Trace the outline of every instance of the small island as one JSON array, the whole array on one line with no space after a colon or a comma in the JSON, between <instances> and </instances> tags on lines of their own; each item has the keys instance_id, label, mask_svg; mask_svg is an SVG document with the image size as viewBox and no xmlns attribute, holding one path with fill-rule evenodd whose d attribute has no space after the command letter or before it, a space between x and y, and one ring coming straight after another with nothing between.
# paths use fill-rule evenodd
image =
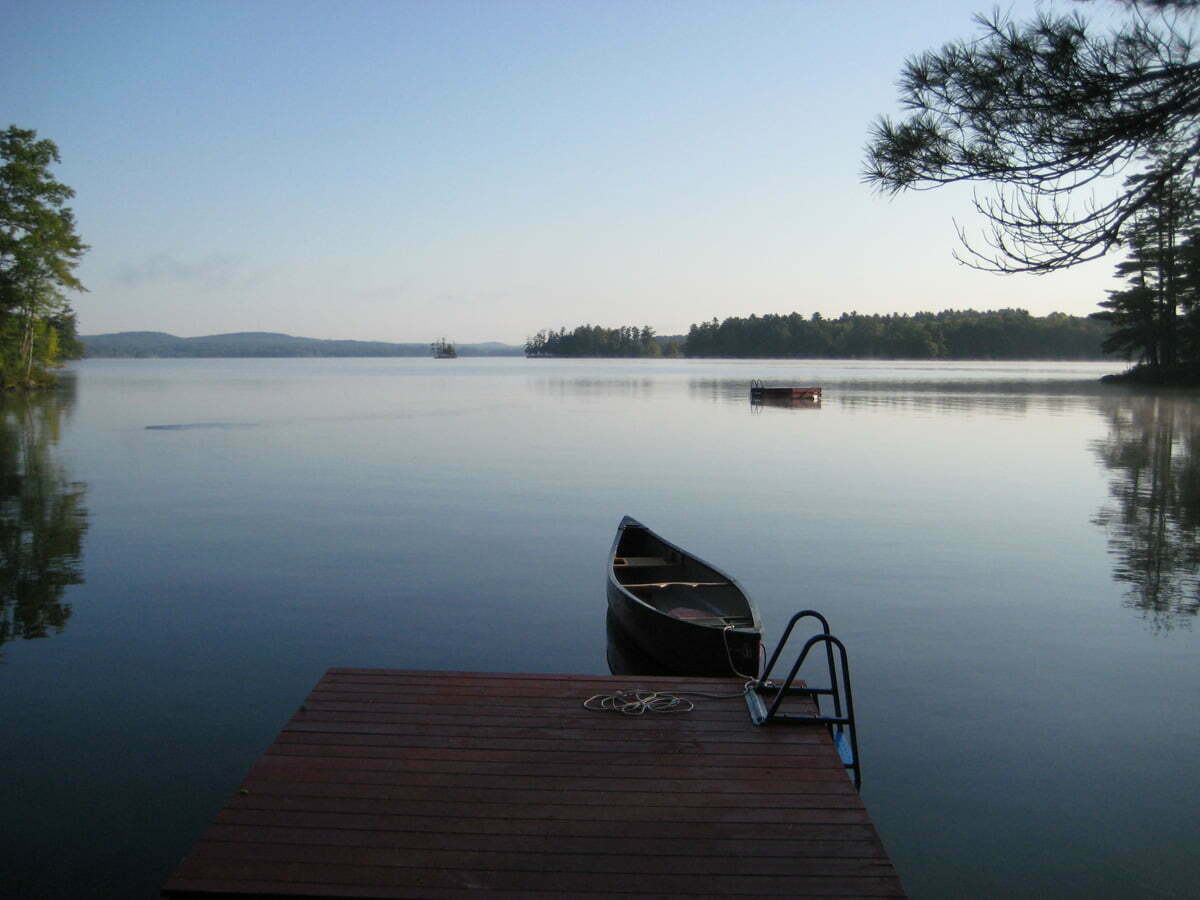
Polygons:
<instances>
[{"instance_id":1,"label":"small island","mask_svg":"<svg viewBox=\"0 0 1200 900\"><path fill-rule=\"evenodd\" d=\"M454 344L446 341L445 338L441 338L430 345L431 351L435 359L450 359L457 358L458 354Z\"/></svg>"}]
</instances>

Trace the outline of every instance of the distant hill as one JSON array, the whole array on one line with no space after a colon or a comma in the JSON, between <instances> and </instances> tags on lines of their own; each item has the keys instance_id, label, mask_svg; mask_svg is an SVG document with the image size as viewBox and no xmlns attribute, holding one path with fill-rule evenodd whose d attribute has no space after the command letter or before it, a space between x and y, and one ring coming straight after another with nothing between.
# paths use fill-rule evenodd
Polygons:
<instances>
[{"instance_id":1,"label":"distant hill","mask_svg":"<svg viewBox=\"0 0 1200 900\"><path fill-rule=\"evenodd\" d=\"M424 357L430 355L430 345L426 343L395 343L366 341L314 339L267 332L246 332L184 338L161 332L123 332L119 333L80 336L88 357L99 358L270 357ZM460 356L522 356L524 347L494 342L458 344L456 348Z\"/></svg>"}]
</instances>

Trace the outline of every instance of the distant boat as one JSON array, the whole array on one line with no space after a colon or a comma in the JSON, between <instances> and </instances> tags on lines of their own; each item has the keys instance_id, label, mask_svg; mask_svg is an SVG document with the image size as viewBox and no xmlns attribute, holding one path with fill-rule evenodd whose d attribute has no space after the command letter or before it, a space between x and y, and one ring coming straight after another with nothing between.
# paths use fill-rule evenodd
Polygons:
<instances>
[{"instance_id":1,"label":"distant boat","mask_svg":"<svg viewBox=\"0 0 1200 900\"><path fill-rule=\"evenodd\" d=\"M457 358L457 352L454 344L448 342L443 338L434 342L430 345L432 354L435 359L448 359Z\"/></svg>"},{"instance_id":2,"label":"distant boat","mask_svg":"<svg viewBox=\"0 0 1200 900\"><path fill-rule=\"evenodd\" d=\"M741 675L757 677L762 627L757 611L733 578L671 543L627 515L619 524L609 560L607 590L609 608L624 631L643 651L678 675Z\"/></svg>"}]
</instances>

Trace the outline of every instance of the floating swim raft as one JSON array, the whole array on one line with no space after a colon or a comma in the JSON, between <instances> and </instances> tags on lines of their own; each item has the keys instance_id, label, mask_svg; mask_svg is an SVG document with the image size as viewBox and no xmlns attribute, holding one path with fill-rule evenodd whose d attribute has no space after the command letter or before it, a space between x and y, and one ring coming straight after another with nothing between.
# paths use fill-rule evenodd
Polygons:
<instances>
[{"instance_id":1,"label":"floating swim raft","mask_svg":"<svg viewBox=\"0 0 1200 900\"><path fill-rule=\"evenodd\" d=\"M750 394L751 400L806 400L818 402L822 399L822 388L818 386L799 387L795 386L779 387L767 387L760 381L751 381Z\"/></svg>"}]
</instances>

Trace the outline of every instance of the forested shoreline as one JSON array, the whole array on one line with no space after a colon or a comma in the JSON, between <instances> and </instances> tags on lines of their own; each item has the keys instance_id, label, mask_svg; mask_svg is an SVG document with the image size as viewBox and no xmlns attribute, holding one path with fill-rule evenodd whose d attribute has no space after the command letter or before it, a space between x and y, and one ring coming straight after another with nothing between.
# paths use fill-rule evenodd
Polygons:
<instances>
[{"instance_id":1,"label":"forested shoreline","mask_svg":"<svg viewBox=\"0 0 1200 900\"><path fill-rule=\"evenodd\" d=\"M656 335L654 329L647 325L607 328L590 325L579 326L569 333L564 327L558 331L542 330L525 342L525 356L530 357L621 358L641 358L678 357L683 355L682 337L663 338Z\"/></svg>"},{"instance_id":2,"label":"forested shoreline","mask_svg":"<svg viewBox=\"0 0 1200 900\"><path fill-rule=\"evenodd\" d=\"M1020 308L989 311L955 310L909 314L865 315L850 311L837 318L823 318L818 312L806 317L798 313L726 318L692 325L686 337L658 337L649 326L626 326L608 329L586 324L573 330L543 331L526 341L527 357L639 357L684 356L692 358L852 358L958 360L984 359L1099 360L1113 357L1102 348L1110 328L1101 320L1055 313L1039 318Z\"/></svg>"}]
</instances>

